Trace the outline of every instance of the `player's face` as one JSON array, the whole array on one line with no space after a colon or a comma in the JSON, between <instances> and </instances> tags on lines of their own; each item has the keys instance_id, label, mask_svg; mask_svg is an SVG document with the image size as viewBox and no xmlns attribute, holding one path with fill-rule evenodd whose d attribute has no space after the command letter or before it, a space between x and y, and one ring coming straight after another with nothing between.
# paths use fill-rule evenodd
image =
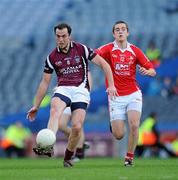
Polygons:
<instances>
[{"instance_id":1,"label":"player's face","mask_svg":"<svg viewBox=\"0 0 178 180\"><path fill-rule=\"evenodd\" d=\"M70 36L68 32L67 28L63 28L65 29L56 29L56 39L57 47L61 49L66 49L68 45L70 42Z\"/></svg>"},{"instance_id":2,"label":"player's face","mask_svg":"<svg viewBox=\"0 0 178 180\"><path fill-rule=\"evenodd\" d=\"M127 41L127 38L129 34L127 29L126 24L122 23L118 24L116 24L114 30L113 35L116 41L121 42Z\"/></svg>"}]
</instances>

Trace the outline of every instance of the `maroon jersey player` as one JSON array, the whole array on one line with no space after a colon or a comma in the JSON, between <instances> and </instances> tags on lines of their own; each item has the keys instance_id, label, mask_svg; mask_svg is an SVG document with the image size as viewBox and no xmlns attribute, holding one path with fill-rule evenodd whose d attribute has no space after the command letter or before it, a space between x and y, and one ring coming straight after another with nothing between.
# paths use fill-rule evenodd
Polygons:
<instances>
[{"instance_id":1,"label":"maroon jersey player","mask_svg":"<svg viewBox=\"0 0 178 180\"><path fill-rule=\"evenodd\" d=\"M53 97L51 101L50 115L48 123L48 128L52 130L56 134L58 127L58 121L61 117L65 108L70 106L72 113L72 120L71 118L72 125L72 129L68 141L63 163L64 167L72 167L73 165L71 159L73 155L77 145L80 138L82 128L86 113L86 109L88 104L90 100L89 85L88 80L88 60L96 64L102 68L106 77L108 81L108 85L107 92L111 98L117 96L117 92L114 84L112 72L108 63L103 60L100 56L96 54L93 50L82 44L77 42L71 41L71 28L68 24L62 23L54 27L54 32L55 34L57 47L50 53L46 60L43 76L38 88L35 98L34 106L28 111L27 118L32 121L34 120L39 107L41 102L47 91L52 75L53 71L55 71L57 76L58 86L55 88ZM38 147L33 150L38 154L45 154L50 155L50 152L47 150L42 151L40 147Z\"/></svg>"}]
</instances>

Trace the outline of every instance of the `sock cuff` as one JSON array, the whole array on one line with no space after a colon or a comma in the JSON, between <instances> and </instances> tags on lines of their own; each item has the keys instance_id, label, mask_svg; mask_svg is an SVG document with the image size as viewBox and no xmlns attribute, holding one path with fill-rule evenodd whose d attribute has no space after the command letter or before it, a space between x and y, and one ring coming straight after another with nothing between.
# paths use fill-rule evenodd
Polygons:
<instances>
[{"instance_id":1,"label":"sock cuff","mask_svg":"<svg viewBox=\"0 0 178 180\"><path fill-rule=\"evenodd\" d=\"M134 153L128 152L127 151L127 156L130 157L134 157Z\"/></svg>"},{"instance_id":2,"label":"sock cuff","mask_svg":"<svg viewBox=\"0 0 178 180\"><path fill-rule=\"evenodd\" d=\"M134 153L127 152L126 157L124 158L129 159L133 160L134 156Z\"/></svg>"}]
</instances>

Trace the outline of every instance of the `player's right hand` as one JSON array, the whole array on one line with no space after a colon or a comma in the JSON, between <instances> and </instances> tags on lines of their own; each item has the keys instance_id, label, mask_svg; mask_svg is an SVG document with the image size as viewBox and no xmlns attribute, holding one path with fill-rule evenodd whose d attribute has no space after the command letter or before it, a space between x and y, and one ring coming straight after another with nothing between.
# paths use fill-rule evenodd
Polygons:
<instances>
[{"instance_id":1,"label":"player's right hand","mask_svg":"<svg viewBox=\"0 0 178 180\"><path fill-rule=\"evenodd\" d=\"M111 99L115 99L118 95L119 96L117 92L117 88L116 90L115 86L109 86L106 91Z\"/></svg>"},{"instance_id":2,"label":"player's right hand","mask_svg":"<svg viewBox=\"0 0 178 180\"><path fill-rule=\"evenodd\" d=\"M27 119L31 120L29 121L34 121L38 110L36 107L32 107L27 113Z\"/></svg>"}]
</instances>

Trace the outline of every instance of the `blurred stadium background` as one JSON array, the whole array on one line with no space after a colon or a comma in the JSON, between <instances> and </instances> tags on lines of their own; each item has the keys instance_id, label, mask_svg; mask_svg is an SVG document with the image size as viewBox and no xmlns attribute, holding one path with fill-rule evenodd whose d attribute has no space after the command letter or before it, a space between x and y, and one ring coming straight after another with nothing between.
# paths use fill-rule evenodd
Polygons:
<instances>
[{"instance_id":1,"label":"blurred stadium background","mask_svg":"<svg viewBox=\"0 0 178 180\"><path fill-rule=\"evenodd\" d=\"M0 128L5 129L11 124L18 120L28 127L35 133L46 126L49 114L49 105L41 108L38 114L37 120L33 123L29 123L26 119L26 113L31 106L43 69L44 60L48 54L55 46L53 31L53 26L60 22L66 22L72 25L73 31L72 36L74 40L79 41L93 48L96 48L105 43L113 41L111 30L114 23L118 20L123 20L129 23L130 33L129 41L139 47L145 52L152 40L161 51L161 64L157 69L157 78L142 77L138 73L137 78L143 91L144 97L144 102L142 120L151 112L155 110L158 114L158 119L159 129L161 133L167 132L175 135L178 131L178 93L172 91L172 87L176 87L176 78L178 79L178 1L176 0L78 0L16 0L12 1L8 0L1 0L0 7L1 22L0 25L0 62L1 66L0 75ZM92 142L94 148L89 151L88 155L118 155L126 144L126 140L122 141L118 152L118 144L114 142L109 131L109 120L107 106L107 99L104 86L104 80L102 72L92 65L90 65L94 83L91 95L91 102L85 123L85 130L88 140ZM55 85L55 75L49 89L49 96L52 92L52 89ZM166 78L170 79L170 84L165 83ZM61 143L58 148L63 151ZM100 151L96 152L97 147ZM111 150L111 144L114 149Z\"/></svg>"}]
</instances>

